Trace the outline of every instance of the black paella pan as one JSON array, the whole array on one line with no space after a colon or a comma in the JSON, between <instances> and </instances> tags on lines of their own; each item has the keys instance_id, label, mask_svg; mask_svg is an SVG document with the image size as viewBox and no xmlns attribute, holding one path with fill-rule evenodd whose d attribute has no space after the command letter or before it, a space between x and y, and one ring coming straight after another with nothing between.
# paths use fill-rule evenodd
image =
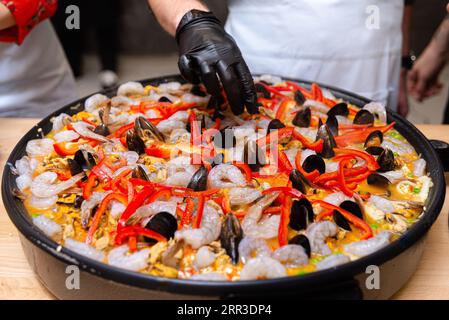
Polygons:
<instances>
[{"instance_id":1,"label":"black paella pan","mask_svg":"<svg viewBox=\"0 0 449 320\"><path fill-rule=\"evenodd\" d=\"M421 258L425 245L425 239L427 232L438 216L443 205L445 194L445 184L443 168L436 152L429 141L409 122L394 112L388 111L388 122L396 121L396 128L427 161L429 174L434 184L427 201L427 209L420 220L411 227L404 235L381 250L352 262L329 269L308 274L269 280L228 282L197 281L162 278L117 268L90 259L62 247L46 236L34 225L21 201L13 196L12 191L16 186L14 176L9 165L5 166L2 182L2 196L8 215L18 229L24 252L31 266L45 287L57 297L63 299L176 299L262 297L328 298L351 299L385 299L390 297L406 283L415 270ZM45 118L23 136L10 155L8 163L13 164L24 155L27 142L41 136L41 129L45 135L52 129L51 118L61 113L74 114L82 110L86 97L62 108ZM323 85L321 87L331 90L334 95L358 106L368 103L367 99L342 90ZM80 282L79 289L67 289L66 281L71 269L66 267L76 265L80 271ZM165 82L176 81L183 82L180 76L167 76L140 81L145 85L158 85ZM376 268L366 268L372 265L377 266L380 278L380 285L377 289L365 284L370 283L369 277ZM309 88L310 82L291 79ZM101 93L111 96L115 95L115 91Z\"/></svg>"}]
</instances>

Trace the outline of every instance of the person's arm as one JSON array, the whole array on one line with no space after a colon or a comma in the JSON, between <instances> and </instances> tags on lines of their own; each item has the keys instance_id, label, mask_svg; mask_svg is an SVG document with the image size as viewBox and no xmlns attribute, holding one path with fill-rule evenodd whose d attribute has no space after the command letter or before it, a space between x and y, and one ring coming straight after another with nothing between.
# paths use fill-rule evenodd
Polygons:
<instances>
[{"instance_id":1,"label":"person's arm","mask_svg":"<svg viewBox=\"0 0 449 320\"><path fill-rule=\"evenodd\" d=\"M412 13L412 9L413 1L405 0L405 4L404 8L402 24L402 36L403 40L402 45L402 57L408 57L410 53L410 32ZM403 66L401 66L399 94L398 107L397 112L405 117L408 114L409 108L407 86L407 74L408 70Z\"/></svg>"},{"instance_id":2,"label":"person's arm","mask_svg":"<svg viewBox=\"0 0 449 320\"><path fill-rule=\"evenodd\" d=\"M9 9L2 3L0 1L0 31L14 26L16 23L14 17L11 13Z\"/></svg>"},{"instance_id":3,"label":"person's arm","mask_svg":"<svg viewBox=\"0 0 449 320\"><path fill-rule=\"evenodd\" d=\"M245 107L249 113L258 113L256 92L251 74L234 39L226 32L218 19L200 1L194 0L147 0L157 19L164 29L176 38L178 45L180 58L178 64L182 76L188 81L196 84L202 82L210 94L215 97L216 107L219 107L221 99L221 85L222 85L232 111L236 114L241 114Z\"/></svg>"}]
</instances>

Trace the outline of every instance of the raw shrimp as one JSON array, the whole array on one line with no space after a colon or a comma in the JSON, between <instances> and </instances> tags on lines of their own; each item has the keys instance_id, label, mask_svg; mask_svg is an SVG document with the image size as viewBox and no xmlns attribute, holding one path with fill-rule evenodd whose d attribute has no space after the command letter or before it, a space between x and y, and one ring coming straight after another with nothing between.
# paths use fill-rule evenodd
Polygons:
<instances>
[{"instance_id":1,"label":"raw shrimp","mask_svg":"<svg viewBox=\"0 0 449 320\"><path fill-rule=\"evenodd\" d=\"M179 111L170 116L168 119L172 120L176 120L181 121L185 123L187 123L189 118L189 113L186 111L180 110L182 111Z\"/></svg>"},{"instance_id":2,"label":"raw shrimp","mask_svg":"<svg viewBox=\"0 0 449 320\"><path fill-rule=\"evenodd\" d=\"M111 140L105 137L95 133L92 131L93 127L93 126L83 121L78 121L80 122L76 122L72 123L73 129L81 136L100 141L105 142L110 142Z\"/></svg>"},{"instance_id":3,"label":"raw shrimp","mask_svg":"<svg viewBox=\"0 0 449 320\"><path fill-rule=\"evenodd\" d=\"M174 129L171 133L169 139L170 143L174 144L181 143L189 143L189 142L191 138L191 134L185 129Z\"/></svg>"},{"instance_id":4,"label":"raw shrimp","mask_svg":"<svg viewBox=\"0 0 449 320\"><path fill-rule=\"evenodd\" d=\"M250 208L245 216L242 221L242 228L246 236L250 236L256 238L268 239L273 238L277 236L279 227L280 219L280 215L272 215L266 218L261 219L263 211L268 206L278 197L279 193L278 192L268 195L267 195L256 203Z\"/></svg>"},{"instance_id":5,"label":"raw shrimp","mask_svg":"<svg viewBox=\"0 0 449 320\"><path fill-rule=\"evenodd\" d=\"M81 136L79 134L72 130L65 130L59 132L54 135L54 139L58 142L72 141L77 139Z\"/></svg>"},{"instance_id":6,"label":"raw shrimp","mask_svg":"<svg viewBox=\"0 0 449 320\"><path fill-rule=\"evenodd\" d=\"M295 163L295 159L297 154L299 150L299 148L291 148L283 151L284 153L287 157L289 161L292 166L296 167ZM304 161L301 161L301 165L302 163Z\"/></svg>"},{"instance_id":7,"label":"raw shrimp","mask_svg":"<svg viewBox=\"0 0 449 320\"><path fill-rule=\"evenodd\" d=\"M144 87L143 87L141 83L137 82L128 82L119 86L118 90L117 91L117 96L123 96L140 95L144 95L145 93Z\"/></svg>"},{"instance_id":8,"label":"raw shrimp","mask_svg":"<svg viewBox=\"0 0 449 320\"><path fill-rule=\"evenodd\" d=\"M136 164L139 159L139 155L134 151L125 151L127 152L122 152L120 155L126 159L128 165L132 165Z\"/></svg>"},{"instance_id":9,"label":"raw shrimp","mask_svg":"<svg viewBox=\"0 0 449 320\"><path fill-rule=\"evenodd\" d=\"M43 215L39 215L39 216L32 219L33 220L33 224L37 227L46 235L50 237L52 237L60 233L62 230L61 226L57 223Z\"/></svg>"},{"instance_id":10,"label":"raw shrimp","mask_svg":"<svg viewBox=\"0 0 449 320\"><path fill-rule=\"evenodd\" d=\"M61 129L72 121L72 119L69 115L65 113L61 113L61 114L57 116L52 118L51 121L53 123L52 130L54 132L61 130Z\"/></svg>"},{"instance_id":11,"label":"raw shrimp","mask_svg":"<svg viewBox=\"0 0 449 320\"><path fill-rule=\"evenodd\" d=\"M282 277L287 275L286 268L278 261L272 258L268 257L258 257L249 260L242 269L240 273L240 279L243 280L271 279L276 278Z\"/></svg>"},{"instance_id":12,"label":"raw shrimp","mask_svg":"<svg viewBox=\"0 0 449 320\"><path fill-rule=\"evenodd\" d=\"M98 250L91 246L83 242L80 242L70 238L66 238L64 242L64 247L77 253L81 255L97 261L103 261L105 257L105 255L102 251Z\"/></svg>"},{"instance_id":13,"label":"raw shrimp","mask_svg":"<svg viewBox=\"0 0 449 320\"><path fill-rule=\"evenodd\" d=\"M306 233L308 239L309 239L311 247L311 251L318 254L323 255L327 255L331 253L331 249L329 247L325 242L326 238L331 237L336 235L338 230L336 224L330 221L324 221L318 222L313 223L307 228Z\"/></svg>"},{"instance_id":14,"label":"raw shrimp","mask_svg":"<svg viewBox=\"0 0 449 320\"><path fill-rule=\"evenodd\" d=\"M426 171L426 162L425 160L421 158L413 162L413 174L418 177L425 175Z\"/></svg>"},{"instance_id":15,"label":"raw shrimp","mask_svg":"<svg viewBox=\"0 0 449 320\"><path fill-rule=\"evenodd\" d=\"M213 263L215 261L216 257L215 253L213 252L211 248L207 246L202 246L204 247L199 248L195 256L195 260L194 260L193 264L196 269L201 269L207 267Z\"/></svg>"},{"instance_id":16,"label":"raw shrimp","mask_svg":"<svg viewBox=\"0 0 449 320\"><path fill-rule=\"evenodd\" d=\"M284 246L277 249L273 252L272 257L277 260L283 264L288 268L293 268L302 266L308 263L308 257L303 247L299 245L290 244Z\"/></svg>"},{"instance_id":17,"label":"raw shrimp","mask_svg":"<svg viewBox=\"0 0 449 320\"><path fill-rule=\"evenodd\" d=\"M402 141L389 136L385 136L383 141L381 145L384 149L390 149L391 151L400 155L405 155L414 153L414 148L410 145L406 144Z\"/></svg>"},{"instance_id":18,"label":"raw shrimp","mask_svg":"<svg viewBox=\"0 0 449 320\"><path fill-rule=\"evenodd\" d=\"M216 272L209 272L205 273L197 274L191 276L190 278L191 280L210 281L226 281L229 279L224 274Z\"/></svg>"},{"instance_id":19,"label":"raw shrimp","mask_svg":"<svg viewBox=\"0 0 449 320\"><path fill-rule=\"evenodd\" d=\"M83 227L83 228L87 228L89 220L92 214L92 210L100 204L104 198L109 192L93 192L89 199L90 200L84 200L81 204L80 211L81 209L80 216L81 223Z\"/></svg>"},{"instance_id":20,"label":"raw shrimp","mask_svg":"<svg viewBox=\"0 0 449 320\"><path fill-rule=\"evenodd\" d=\"M327 114L330 108L326 105L318 101L314 100L309 100L309 99L305 101L303 105L304 108L309 107L314 111L319 112L317 113Z\"/></svg>"},{"instance_id":21,"label":"raw shrimp","mask_svg":"<svg viewBox=\"0 0 449 320\"><path fill-rule=\"evenodd\" d=\"M113 249L109 252L108 259L108 263L109 265L129 270L134 271L138 271L147 267L148 265L147 261L150 251L149 249L143 249L139 251L132 254L128 254L129 250L128 245L124 245Z\"/></svg>"},{"instance_id":22,"label":"raw shrimp","mask_svg":"<svg viewBox=\"0 0 449 320\"><path fill-rule=\"evenodd\" d=\"M136 211L130 218L130 222L142 221L142 225L145 226L148 221L142 219L148 218L160 212L166 211L174 216L176 215L176 209L177 205L175 202L161 201L155 201L147 205L139 207Z\"/></svg>"},{"instance_id":23,"label":"raw shrimp","mask_svg":"<svg viewBox=\"0 0 449 320\"><path fill-rule=\"evenodd\" d=\"M306 137L310 140L315 140L317 133L317 129L309 128L297 127L293 130L295 130L301 134L302 135Z\"/></svg>"},{"instance_id":24,"label":"raw shrimp","mask_svg":"<svg viewBox=\"0 0 449 320\"><path fill-rule=\"evenodd\" d=\"M185 129L186 126L185 123L179 120L173 119L168 119L162 121L156 126L158 130L162 133L166 135L170 135L173 130L180 129Z\"/></svg>"},{"instance_id":25,"label":"raw shrimp","mask_svg":"<svg viewBox=\"0 0 449 320\"><path fill-rule=\"evenodd\" d=\"M375 206L377 208L385 213L390 213L394 211L395 209L393 204L392 201L376 195L372 195L368 200L368 202Z\"/></svg>"},{"instance_id":26,"label":"raw shrimp","mask_svg":"<svg viewBox=\"0 0 449 320\"><path fill-rule=\"evenodd\" d=\"M158 87L158 92L161 93L168 93L177 92L180 90L181 86L182 85L178 82L176 82L172 81L174 82L161 83Z\"/></svg>"},{"instance_id":27,"label":"raw shrimp","mask_svg":"<svg viewBox=\"0 0 449 320\"><path fill-rule=\"evenodd\" d=\"M31 175L27 174L22 174L24 175L21 175L16 178L16 182L17 188L21 191L23 191L31 186L32 182L32 178Z\"/></svg>"},{"instance_id":28,"label":"raw shrimp","mask_svg":"<svg viewBox=\"0 0 449 320\"><path fill-rule=\"evenodd\" d=\"M229 198L231 206L236 205L244 205L249 204L253 202L262 196L261 192L259 190L251 188L234 188L229 191Z\"/></svg>"},{"instance_id":29,"label":"raw shrimp","mask_svg":"<svg viewBox=\"0 0 449 320\"><path fill-rule=\"evenodd\" d=\"M324 201L336 206L338 206L343 202L347 200L349 200L353 201L353 198L347 196L342 192L336 192L326 196L323 200Z\"/></svg>"},{"instance_id":30,"label":"raw shrimp","mask_svg":"<svg viewBox=\"0 0 449 320\"><path fill-rule=\"evenodd\" d=\"M381 123L386 124L387 120L387 116L386 109L384 105L378 102L371 102L367 104L362 108L370 112L376 116L376 117Z\"/></svg>"},{"instance_id":31,"label":"raw shrimp","mask_svg":"<svg viewBox=\"0 0 449 320\"><path fill-rule=\"evenodd\" d=\"M113 200L115 201L111 201L110 208L110 217L111 215L114 219L118 219L124 211L126 208L126 206L120 202Z\"/></svg>"},{"instance_id":32,"label":"raw shrimp","mask_svg":"<svg viewBox=\"0 0 449 320\"><path fill-rule=\"evenodd\" d=\"M242 187L246 185L246 180L242 173L238 168L233 165L229 164L221 164L212 168L209 173L208 178L208 182L209 188L227 188Z\"/></svg>"},{"instance_id":33,"label":"raw shrimp","mask_svg":"<svg viewBox=\"0 0 449 320\"><path fill-rule=\"evenodd\" d=\"M43 198L32 196L29 203L30 205L31 206L38 209L47 209L55 205L58 199L58 197L56 194L55 196L51 196L49 197Z\"/></svg>"},{"instance_id":34,"label":"raw shrimp","mask_svg":"<svg viewBox=\"0 0 449 320\"><path fill-rule=\"evenodd\" d=\"M27 145L26 146L26 151L28 155L33 157L38 156L45 156L50 154L54 152L54 150L53 146L54 142L52 139L48 138L44 138L42 139L36 139L28 141Z\"/></svg>"},{"instance_id":35,"label":"raw shrimp","mask_svg":"<svg viewBox=\"0 0 449 320\"><path fill-rule=\"evenodd\" d=\"M355 256L361 257L372 253L379 250L384 247L388 245L390 241L389 241L391 233L387 231L382 231L376 236L369 239L351 243L344 246L344 250L348 253Z\"/></svg>"},{"instance_id":36,"label":"raw shrimp","mask_svg":"<svg viewBox=\"0 0 449 320\"><path fill-rule=\"evenodd\" d=\"M396 171L391 171L380 173L379 174L387 178L391 183L395 183L405 178L404 173L402 170L394 170Z\"/></svg>"},{"instance_id":37,"label":"raw shrimp","mask_svg":"<svg viewBox=\"0 0 449 320\"><path fill-rule=\"evenodd\" d=\"M124 96L116 96L111 99L111 106L118 109L125 110L129 109L130 107L134 102L131 98ZM112 112L112 107L111 110Z\"/></svg>"},{"instance_id":38,"label":"raw shrimp","mask_svg":"<svg viewBox=\"0 0 449 320\"><path fill-rule=\"evenodd\" d=\"M175 232L175 240L184 240L185 243L190 245L192 248L197 249L214 241L219 237L221 229L220 215L222 215L222 210L212 201L208 201L205 205L200 227L196 229L191 229L185 228Z\"/></svg>"},{"instance_id":39,"label":"raw shrimp","mask_svg":"<svg viewBox=\"0 0 449 320\"><path fill-rule=\"evenodd\" d=\"M318 270L322 270L332 268L350 261L350 258L343 254L334 254L336 255L331 255L322 260L316 264L317 271Z\"/></svg>"},{"instance_id":40,"label":"raw shrimp","mask_svg":"<svg viewBox=\"0 0 449 320\"><path fill-rule=\"evenodd\" d=\"M109 98L107 96L100 94L96 94L86 99L84 104L86 112L91 112L91 113L103 107L109 102Z\"/></svg>"},{"instance_id":41,"label":"raw shrimp","mask_svg":"<svg viewBox=\"0 0 449 320\"><path fill-rule=\"evenodd\" d=\"M201 97L199 96L194 95L190 93L184 93L180 98L186 103L192 103L194 102L200 104L207 104L210 98L210 96Z\"/></svg>"},{"instance_id":42,"label":"raw shrimp","mask_svg":"<svg viewBox=\"0 0 449 320\"><path fill-rule=\"evenodd\" d=\"M43 198L47 198L56 195L65 190L73 186L77 182L83 178L85 174L83 173L78 174L65 181L55 184L54 183L57 178L57 174L53 172L44 172L38 176L34 179L31 185L31 192L34 196Z\"/></svg>"},{"instance_id":43,"label":"raw shrimp","mask_svg":"<svg viewBox=\"0 0 449 320\"><path fill-rule=\"evenodd\" d=\"M245 263L250 259L256 257L271 256L271 250L264 239L257 239L247 236L241 240L238 247L239 256L241 261Z\"/></svg>"}]
</instances>

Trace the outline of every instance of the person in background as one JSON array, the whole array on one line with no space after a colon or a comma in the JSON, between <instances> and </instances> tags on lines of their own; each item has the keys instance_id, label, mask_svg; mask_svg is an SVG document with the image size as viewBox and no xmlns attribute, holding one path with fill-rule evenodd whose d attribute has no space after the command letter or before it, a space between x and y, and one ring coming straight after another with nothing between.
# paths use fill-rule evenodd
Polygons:
<instances>
[{"instance_id":1,"label":"person in background","mask_svg":"<svg viewBox=\"0 0 449 320\"><path fill-rule=\"evenodd\" d=\"M120 4L120 0L96 0L92 1L78 0L59 0L59 8L52 20L59 38L62 44L75 77L80 77L83 73L83 54L85 53L88 31L92 29L100 62L101 71L99 72L98 77L100 84L103 89L114 87L118 84L118 61L117 57L118 53L119 40L118 31L119 33ZM65 8L70 5L75 5L80 9L81 26L79 30L74 29L70 30L65 27L65 21L66 19Z\"/></svg>"},{"instance_id":2,"label":"person in background","mask_svg":"<svg viewBox=\"0 0 449 320\"><path fill-rule=\"evenodd\" d=\"M56 11L57 2L52 0L0 0L0 117L39 117L47 115L62 106L76 99L78 95L75 82L63 51L48 18Z\"/></svg>"},{"instance_id":3,"label":"person in background","mask_svg":"<svg viewBox=\"0 0 449 320\"><path fill-rule=\"evenodd\" d=\"M265 73L320 82L345 89L384 103L404 116L408 113L406 79L407 69L401 67L401 62L409 60L408 35L411 15L412 1L396 0L387 1L365 0L284 0L280 1L264 0L229 0L229 15L224 30L218 20L203 3L197 0L147 0L160 24L177 39L180 55L179 66L182 74L187 80L204 83L210 93L217 95L220 89L217 73L233 109L242 111L241 105L245 104L248 109L254 111L255 94L249 69L255 74Z\"/></svg>"},{"instance_id":4,"label":"person in background","mask_svg":"<svg viewBox=\"0 0 449 320\"><path fill-rule=\"evenodd\" d=\"M449 57L449 14L448 14L438 28L430 42L421 55L416 61L408 77L408 85L411 95L420 102L440 92L442 85L438 79L440 74L447 62ZM448 100L443 119L443 123L449 124L449 98ZM449 3L446 10L449 12Z\"/></svg>"}]
</instances>

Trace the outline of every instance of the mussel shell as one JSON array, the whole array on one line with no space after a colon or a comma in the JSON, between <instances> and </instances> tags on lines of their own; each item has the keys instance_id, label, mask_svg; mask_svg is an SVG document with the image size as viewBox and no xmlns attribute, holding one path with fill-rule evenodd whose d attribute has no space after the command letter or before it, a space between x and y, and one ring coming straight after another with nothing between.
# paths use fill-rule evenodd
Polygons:
<instances>
[{"instance_id":1,"label":"mussel shell","mask_svg":"<svg viewBox=\"0 0 449 320\"><path fill-rule=\"evenodd\" d=\"M363 109L359 110L361 111L358 111L354 118L353 123L356 124L365 124L372 125L374 122L375 118L373 114L367 110Z\"/></svg>"},{"instance_id":2,"label":"mussel shell","mask_svg":"<svg viewBox=\"0 0 449 320\"><path fill-rule=\"evenodd\" d=\"M305 235L301 234L295 236L289 240L289 244L299 245L303 247L305 251L309 258L310 258L311 254L311 248L310 243L308 239Z\"/></svg>"},{"instance_id":3,"label":"mussel shell","mask_svg":"<svg viewBox=\"0 0 449 320\"><path fill-rule=\"evenodd\" d=\"M302 165L302 166L304 170L305 171L309 173L315 171L313 170L318 170L321 174L325 173L326 167L325 163L323 159L323 158L318 155L309 155L304 161Z\"/></svg>"},{"instance_id":4,"label":"mussel shell","mask_svg":"<svg viewBox=\"0 0 449 320\"><path fill-rule=\"evenodd\" d=\"M159 98L158 101L159 102L165 102L172 103L172 101L168 98L164 96L163 96Z\"/></svg>"},{"instance_id":5,"label":"mussel shell","mask_svg":"<svg viewBox=\"0 0 449 320\"><path fill-rule=\"evenodd\" d=\"M368 153L372 155L377 155L377 156L381 154L384 150L384 148L377 146L370 146L372 147L368 147L364 150Z\"/></svg>"},{"instance_id":6,"label":"mussel shell","mask_svg":"<svg viewBox=\"0 0 449 320\"><path fill-rule=\"evenodd\" d=\"M395 161L393 152L389 149L385 148L383 152L381 153L377 159L377 163L378 163L380 167L378 170L380 172L386 172L394 170L395 166Z\"/></svg>"},{"instance_id":7,"label":"mussel shell","mask_svg":"<svg viewBox=\"0 0 449 320\"><path fill-rule=\"evenodd\" d=\"M260 168L266 164L266 161L265 154L255 141L247 141L244 146L243 159L244 163L248 164L248 165L253 172L258 172Z\"/></svg>"},{"instance_id":8,"label":"mussel shell","mask_svg":"<svg viewBox=\"0 0 449 320\"><path fill-rule=\"evenodd\" d=\"M80 207L81 209L81 205L84 200L83 196L79 195L78 194L75 198L73 205L74 207L79 209Z\"/></svg>"},{"instance_id":9,"label":"mussel shell","mask_svg":"<svg viewBox=\"0 0 449 320\"><path fill-rule=\"evenodd\" d=\"M382 175L377 173L372 173L368 176L367 181L367 183L370 185L376 186L382 188L387 188L391 183L389 179Z\"/></svg>"},{"instance_id":10,"label":"mussel shell","mask_svg":"<svg viewBox=\"0 0 449 320\"><path fill-rule=\"evenodd\" d=\"M134 169L132 173L132 177L138 179L146 181L150 181L150 180L146 172L142 167L141 165L137 165L135 169Z\"/></svg>"},{"instance_id":11,"label":"mussel shell","mask_svg":"<svg viewBox=\"0 0 449 320\"><path fill-rule=\"evenodd\" d=\"M331 108L327 113L328 116L334 115L332 116L338 116L336 115L347 117L349 114L349 109L346 103L342 102L340 103L338 103Z\"/></svg>"},{"instance_id":12,"label":"mussel shell","mask_svg":"<svg viewBox=\"0 0 449 320\"><path fill-rule=\"evenodd\" d=\"M338 122L337 118L333 115L329 115L327 119L326 124L328 127L333 136L338 136Z\"/></svg>"},{"instance_id":13,"label":"mussel shell","mask_svg":"<svg viewBox=\"0 0 449 320\"><path fill-rule=\"evenodd\" d=\"M208 170L203 166L202 166L194 173L187 187L195 191L203 191L207 189L207 182Z\"/></svg>"},{"instance_id":14,"label":"mussel shell","mask_svg":"<svg viewBox=\"0 0 449 320\"><path fill-rule=\"evenodd\" d=\"M209 100L207 105L207 109L212 109L219 110L221 105L223 104L224 100L224 98L220 95L218 96L214 95L212 96L211 96Z\"/></svg>"},{"instance_id":15,"label":"mussel shell","mask_svg":"<svg viewBox=\"0 0 449 320\"><path fill-rule=\"evenodd\" d=\"M153 216L148 222L145 227L150 230L157 232L163 236L167 239L173 238L176 231L178 227L177 219L173 215L168 212L162 211Z\"/></svg>"},{"instance_id":16,"label":"mussel shell","mask_svg":"<svg viewBox=\"0 0 449 320\"><path fill-rule=\"evenodd\" d=\"M165 141L164 135L157 129L157 127L144 117L140 116L135 119L135 124L134 129L136 133L136 135L140 137L141 138L152 138L162 142L166 142Z\"/></svg>"},{"instance_id":17,"label":"mussel shell","mask_svg":"<svg viewBox=\"0 0 449 320\"><path fill-rule=\"evenodd\" d=\"M270 99L271 97L271 93L260 83L256 83L255 85L255 89L257 93L260 93L263 98Z\"/></svg>"},{"instance_id":18,"label":"mussel shell","mask_svg":"<svg viewBox=\"0 0 449 320\"><path fill-rule=\"evenodd\" d=\"M201 86L199 85L193 85L190 91L190 93L191 93L197 96L201 97L205 97L207 94L207 93L203 91Z\"/></svg>"},{"instance_id":19,"label":"mussel shell","mask_svg":"<svg viewBox=\"0 0 449 320\"><path fill-rule=\"evenodd\" d=\"M335 155L334 149L337 145L334 137L330 130L326 124L323 124L319 126L319 127L316 140L322 139L323 141L323 148L321 152L319 155L327 159L334 157Z\"/></svg>"},{"instance_id":20,"label":"mussel shell","mask_svg":"<svg viewBox=\"0 0 449 320\"><path fill-rule=\"evenodd\" d=\"M96 126L93 132L95 133L103 136L107 136L111 134L111 133L108 127L104 124L99 124L101 125Z\"/></svg>"},{"instance_id":21,"label":"mussel shell","mask_svg":"<svg viewBox=\"0 0 449 320\"><path fill-rule=\"evenodd\" d=\"M267 129L267 134L268 134L272 131L278 129L284 128L286 126L278 119L274 119L270 121L268 126Z\"/></svg>"},{"instance_id":22,"label":"mussel shell","mask_svg":"<svg viewBox=\"0 0 449 320\"><path fill-rule=\"evenodd\" d=\"M310 126L311 120L311 109L308 107L305 108L297 112L292 122L295 126L300 127L308 128Z\"/></svg>"},{"instance_id":23,"label":"mussel shell","mask_svg":"<svg viewBox=\"0 0 449 320\"><path fill-rule=\"evenodd\" d=\"M309 224L313 222L314 215L312 206L306 198L301 198L303 199L293 201L291 210L290 215L289 227L294 230L298 231L306 229Z\"/></svg>"},{"instance_id":24,"label":"mussel shell","mask_svg":"<svg viewBox=\"0 0 449 320\"><path fill-rule=\"evenodd\" d=\"M243 231L241 227L240 223L238 219L234 214L230 213L231 214L227 214L222 224L220 236L221 247L224 248L227 254L231 259L234 264L237 264L239 260L238 246L243 236Z\"/></svg>"},{"instance_id":25,"label":"mussel shell","mask_svg":"<svg viewBox=\"0 0 449 320\"><path fill-rule=\"evenodd\" d=\"M296 90L294 94L294 98L295 102L299 105L303 105L305 103L306 99L302 92L300 90Z\"/></svg>"},{"instance_id":26,"label":"mussel shell","mask_svg":"<svg viewBox=\"0 0 449 320\"><path fill-rule=\"evenodd\" d=\"M294 169L290 172L289 177L289 179L292 183L292 187L297 190L304 194L308 193L307 192L307 188L311 186L310 182L308 180L299 170L295 169Z\"/></svg>"},{"instance_id":27,"label":"mussel shell","mask_svg":"<svg viewBox=\"0 0 449 320\"><path fill-rule=\"evenodd\" d=\"M215 157L210 160L210 163L212 167L214 167L220 164L223 164L224 162L224 154L222 153L217 153Z\"/></svg>"},{"instance_id":28,"label":"mussel shell","mask_svg":"<svg viewBox=\"0 0 449 320\"><path fill-rule=\"evenodd\" d=\"M141 137L133 130L135 129L131 129L127 131L126 136L126 142L128 149L128 150L137 152L140 155L145 153L145 144Z\"/></svg>"},{"instance_id":29,"label":"mussel shell","mask_svg":"<svg viewBox=\"0 0 449 320\"><path fill-rule=\"evenodd\" d=\"M347 220L339 211L335 210L334 210L333 214L333 218L336 224L343 229L349 231L351 231L351 228L349 223Z\"/></svg>"},{"instance_id":30,"label":"mussel shell","mask_svg":"<svg viewBox=\"0 0 449 320\"><path fill-rule=\"evenodd\" d=\"M89 170L96 165L96 161L94 156L89 152L85 150L77 150L74 156L74 159L83 170Z\"/></svg>"},{"instance_id":31,"label":"mussel shell","mask_svg":"<svg viewBox=\"0 0 449 320\"><path fill-rule=\"evenodd\" d=\"M232 129L223 129L219 131L213 136L213 142L214 144L217 148L228 149L235 147L236 143L236 138Z\"/></svg>"},{"instance_id":32,"label":"mussel shell","mask_svg":"<svg viewBox=\"0 0 449 320\"><path fill-rule=\"evenodd\" d=\"M364 145L365 148L372 147L379 147L383 141L383 134L380 130L376 130L372 132L371 132L366 139Z\"/></svg>"},{"instance_id":33,"label":"mussel shell","mask_svg":"<svg viewBox=\"0 0 449 320\"><path fill-rule=\"evenodd\" d=\"M343 201L340 205L340 209L341 208L349 212L354 215L363 220L363 215L362 211L360 207L356 202L348 200L345 200L347 201Z\"/></svg>"},{"instance_id":34,"label":"mussel shell","mask_svg":"<svg viewBox=\"0 0 449 320\"><path fill-rule=\"evenodd\" d=\"M78 174L83 172L83 170L81 166L80 166L78 162L73 159L68 158L67 160L71 175L74 176Z\"/></svg>"}]
</instances>

